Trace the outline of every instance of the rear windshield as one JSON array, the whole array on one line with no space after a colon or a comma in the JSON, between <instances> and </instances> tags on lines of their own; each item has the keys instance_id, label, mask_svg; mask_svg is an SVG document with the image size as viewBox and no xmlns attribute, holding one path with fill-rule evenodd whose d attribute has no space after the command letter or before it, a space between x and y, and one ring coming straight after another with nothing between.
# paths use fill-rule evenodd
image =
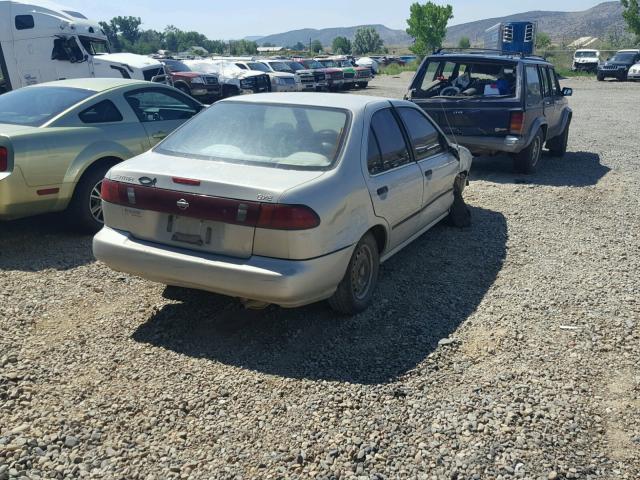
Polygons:
<instances>
[{"instance_id":1,"label":"rear windshield","mask_svg":"<svg viewBox=\"0 0 640 480\"><path fill-rule=\"evenodd\" d=\"M513 63L493 63L439 59L428 61L421 69L422 78L412 97L417 98L456 97L481 97L502 98L515 96L517 87L517 65Z\"/></svg>"},{"instance_id":2,"label":"rear windshield","mask_svg":"<svg viewBox=\"0 0 640 480\"><path fill-rule=\"evenodd\" d=\"M315 170L327 169L336 161L346 134L349 116L344 110L316 107L235 102L221 102L213 105L166 139L155 150L161 153L214 161L251 164L280 168Z\"/></svg>"},{"instance_id":3,"label":"rear windshield","mask_svg":"<svg viewBox=\"0 0 640 480\"><path fill-rule=\"evenodd\" d=\"M19 89L0 96L0 123L30 126L41 126L61 113L83 100L95 95L95 91L64 87L47 87L43 86Z\"/></svg>"}]
</instances>

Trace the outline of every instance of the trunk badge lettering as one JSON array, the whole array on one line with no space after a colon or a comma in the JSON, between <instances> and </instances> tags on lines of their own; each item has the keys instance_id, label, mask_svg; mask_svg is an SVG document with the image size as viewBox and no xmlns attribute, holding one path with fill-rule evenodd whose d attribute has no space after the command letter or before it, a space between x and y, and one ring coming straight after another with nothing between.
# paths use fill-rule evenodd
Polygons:
<instances>
[{"instance_id":1,"label":"trunk badge lettering","mask_svg":"<svg viewBox=\"0 0 640 480\"><path fill-rule=\"evenodd\" d=\"M185 199L180 199L176 204L179 209L184 210L188 209L190 205Z\"/></svg>"},{"instance_id":2,"label":"trunk badge lettering","mask_svg":"<svg viewBox=\"0 0 640 480\"><path fill-rule=\"evenodd\" d=\"M140 178L139 179L139 183L144 186L148 186L155 187L157 182L157 178L154 178L152 179L148 177L142 177Z\"/></svg>"}]
</instances>

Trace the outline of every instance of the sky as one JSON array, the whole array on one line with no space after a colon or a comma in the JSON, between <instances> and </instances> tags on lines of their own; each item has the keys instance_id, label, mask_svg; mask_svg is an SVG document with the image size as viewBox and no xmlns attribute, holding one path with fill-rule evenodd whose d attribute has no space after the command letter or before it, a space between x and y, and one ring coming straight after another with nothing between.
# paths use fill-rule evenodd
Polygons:
<instances>
[{"instance_id":1,"label":"sky","mask_svg":"<svg viewBox=\"0 0 640 480\"><path fill-rule=\"evenodd\" d=\"M209 2L196 0L138 0L134 1L118 0L101 1L73 0L59 0L55 2L77 9L91 19L106 20L116 16L133 16L142 18L143 28L163 30L166 25L172 24L183 30L194 30L205 34L209 39L239 39L248 36L262 36L305 28L316 28L343 27L366 24L382 24L394 29L405 29L410 5L416 0L325 0L315 3L287 0L264 1L260 0L218 0ZM451 24L455 24L533 10L579 11L587 9L605 0L532 0L506 1L450 0L446 1L436 0L440 4L452 4L454 11L454 18ZM314 5L310 10L302 5Z\"/></svg>"}]
</instances>

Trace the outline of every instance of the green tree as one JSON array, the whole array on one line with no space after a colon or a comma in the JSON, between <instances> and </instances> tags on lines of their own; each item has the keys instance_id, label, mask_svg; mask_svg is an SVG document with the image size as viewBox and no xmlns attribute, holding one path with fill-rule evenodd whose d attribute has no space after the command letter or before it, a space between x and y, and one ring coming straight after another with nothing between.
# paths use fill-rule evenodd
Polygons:
<instances>
[{"instance_id":1,"label":"green tree","mask_svg":"<svg viewBox=\"0 0 640 480\"><path fill-rule=\"evenodd\" d=\"M347 38L342 36L338 36L333 40L332 45L332 50L334 54L346 55L351 54L352 48L351 41Z\"/></svg>"},{"instance_id":2,"label":"green tree","mask_svg":"<svg viewBox=\"0 0 640 480\"><path fill-rule=\"evenodd\" d=\"M363 55L369 53L378 53L384 48L384 44L377 31L372 27L361 27L356 31L352 46L352 53L359 55Z\"/></svg>"},{"instance_id":3,"label":"green tree","mask_svg":"<svg viewBox=\"0 0 640 480\"><path fill-rule=\"evenodd\" d=\"M425 4L415 3L410 6L410 17L407 21L409 27L406 30L407 34L414 38L414 44L411 48L412 52L418 55L425 55L442 46L446 33L448 23L453 17L453 7L450 5L441 6L430 1Z\"/></svg>"},{"instance_id":4,"label":"green tree","mask_svg":"<svg viewBox=\"0 0 640 480\"><path fill-rule=\"evenodd\" d=\"M107 37L110 44L113 50L113 51L117 52L121 51L121 47L118 35L118 29L116 25L112 19L109 23L103 22L99 22L99 24L102 29Z\"/></svg>"},{"instance_id":5,"label":"green tree","mask_svg":"<svg viewBox=\"0 0 640 480\"><path fill-rule=\"evenodd\" d=\"M629 31L635 35L640 38L640 5L639 0L620 0L624 10L622 14L627 24Z\"/></svg>"},{"instance_id":6,"label":"green tree","mask_svg":"<svg viewBox=\"0 0 640 480\"><path fill-rule=\"evenodd\" d=\"M253 55L257 54L257 46L256 42L243 39L241 40L229 41L229 49L230 55L235 56L249 55Z\"/></svg>"},{"instance_id":7,"label":"green tree","mask_svg":"<svg viewBox=\"0 0 640 480\"><path fill-rule=\"evenodd\" d=\"M323 51L323 47L322 43L318 40L314 40L310 45L311 53L319 53Z\"/></svg>"},{"instance_id":8,"label":"green tree","mask_svg":"<svg viewBox=\"0 0 640 480\"><path fill-rule=\"evenodd\" d=\"M544 50L548 49L551 45L551 38L547 33L543 32L538 32L536 36L536 49L539 50Z\"/></svg>"},{"instance_id":9,"label":"green tree","mask_svg":"<svg viewBox=\"0 0 640 480\"><path fill-rule=\"evenodd\" d=\"M293 50L296 51L304 51L306 50L306 46L301 42L298 42L290 48Z\"/></svg>"},{"instance_id":10,"label":"green tree","mask_svg":"<svg viewBox=\"0 0 640 480\"><path fill-rule=\"evenodd\" d=\"M119 16L112 19L111 23L116 26L119 34L126 40L130 43L133 44L139 40L141 32L139 27L142 23L141 18L129 16L125 17Z\"/></svg>"},{"instance_id":11,"label":"green tree","mask_svg":"<svg viewBox=\"0 0 640 480\"><path fill-rule=\"evenodd\" d=\"M467 49L471 47L471 43L469 38L467 37L461 37L458 44L458 48Z\"/></svg>"}]
</instances>

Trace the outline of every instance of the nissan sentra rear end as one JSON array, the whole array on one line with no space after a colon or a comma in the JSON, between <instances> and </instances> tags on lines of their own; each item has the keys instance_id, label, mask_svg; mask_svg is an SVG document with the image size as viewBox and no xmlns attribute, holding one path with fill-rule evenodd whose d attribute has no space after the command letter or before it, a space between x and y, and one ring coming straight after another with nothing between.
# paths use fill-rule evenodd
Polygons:
<instances>
[{"instance_id":1,"label":"nissan sentra rear end","mask_svg":"<svg viewBox=\"0 0 640 480\"><path fill-rule=\"evenodd\" d=\"M343 275L352 249L332 249L320 230L323 199L313 186L322 181L340 156L350 123L350 113L340 109L241 101L225 101L214 105L173 134L152 151L116 166L108 174L102 186L105 227L94 239L94 256L114 269L168 285L206 290L251 301L294 307L325 299L332 294ZM296 202L288 201L294 191Z\"/></svg>"}]
</instances>

